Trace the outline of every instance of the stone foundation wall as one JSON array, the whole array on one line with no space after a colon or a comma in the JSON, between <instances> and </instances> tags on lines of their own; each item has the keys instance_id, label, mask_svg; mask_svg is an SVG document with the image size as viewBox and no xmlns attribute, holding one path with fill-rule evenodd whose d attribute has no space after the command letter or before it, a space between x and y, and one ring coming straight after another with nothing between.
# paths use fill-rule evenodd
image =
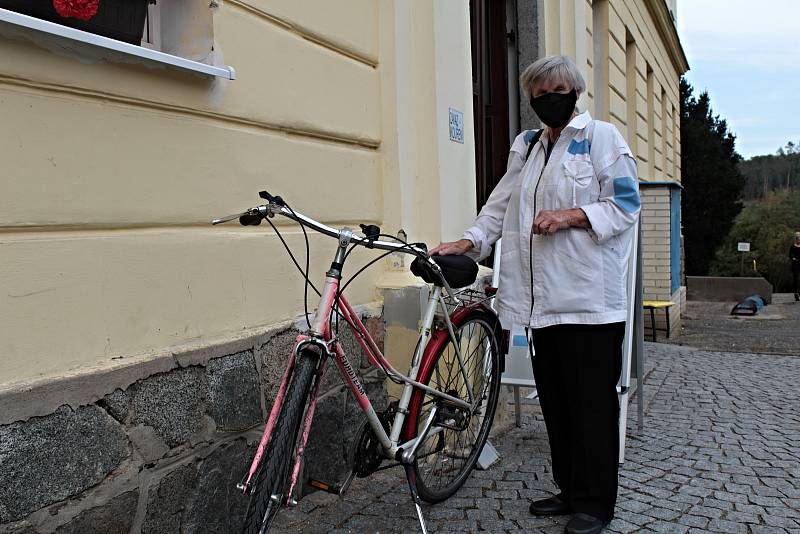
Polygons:
<instances>
[{"instance_id":1,"label":"stone foundation wall","mask_svg":"<svg viewBox=\"0 0 800 534\"><path fill-rule=\"evenodd\" d=\"M157 357L144 362L24 388L10 389L0 393L0 533L110 534L131 532L154 533L237 533L248 501L235 487L249 466L298 330L286 328L236 340L224 345L194 349ZM334 366L328 366L303 468L306 475L334 483L346 473L353 435L363 416L343 385ZM386 392L383 374L369 366L347 328L340 332L354 368L358 368L377 410L386 408ZM366 323L382 347L384 327L381 317L365 317Z\"/></svg>"}]
</instances>

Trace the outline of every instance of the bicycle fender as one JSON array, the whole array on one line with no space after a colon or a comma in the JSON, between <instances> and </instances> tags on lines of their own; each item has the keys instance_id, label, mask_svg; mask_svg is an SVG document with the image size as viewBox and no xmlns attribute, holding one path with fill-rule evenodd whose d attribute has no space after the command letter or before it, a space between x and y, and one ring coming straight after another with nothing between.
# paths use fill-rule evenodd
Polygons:
<instances>
[{"instance_id":1,"label":"bicycle fender","mask_svg":"<svg viewBox=\"0 0 800 534\"><path fill-rule=\"evenodd\" d=\"M439 330L433 333L425 348L416 381L425 384L428 380L435 364L435 357L449 338L449 332L445 330ZM418 415L424 393L421 389L417 388L412 394L409 404L408 413L405 420L401 439L407 441L416 437ZM450 318L454 328L460 326L470 314L476 311L488 311L493 314L496 312L481 302L458 310Z\"/></svg>"}]
</instances>

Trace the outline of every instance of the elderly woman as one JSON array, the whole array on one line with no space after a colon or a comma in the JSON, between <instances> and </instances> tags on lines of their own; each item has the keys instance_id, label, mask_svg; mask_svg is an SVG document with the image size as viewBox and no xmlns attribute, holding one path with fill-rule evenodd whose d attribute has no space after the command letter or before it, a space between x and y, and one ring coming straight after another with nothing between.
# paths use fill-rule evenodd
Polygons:
<instances>
[{"instance_id":1,"label":"elderly woman","mask_svg":"<svg viewBox=\"0 0 800 534\"><path fill-rule=\"evenodd\" d=\"M520 133L512 144L507 170L473 224L459 241L440 244L431 254L469 254L485 259L495 241L503 237L500 277L496 306L505 329L515 323L527 326L535 356L533 370L550 443L554 478L560 494L531 503L530 512L537 515L573 514L565 532L579 534L600 532L614 516L618 473L618 424L619 404L616 387L621 371L622 347L627 309L626 289L627 261L631 250L633 226L640 211L636 164L626 143L614 125L592 119L587 112L579 113L575 103L587 87L581 74L569 57L555 56L538 59L521 74L521 87L545 129Z\"/></svg>"}]
</instances>

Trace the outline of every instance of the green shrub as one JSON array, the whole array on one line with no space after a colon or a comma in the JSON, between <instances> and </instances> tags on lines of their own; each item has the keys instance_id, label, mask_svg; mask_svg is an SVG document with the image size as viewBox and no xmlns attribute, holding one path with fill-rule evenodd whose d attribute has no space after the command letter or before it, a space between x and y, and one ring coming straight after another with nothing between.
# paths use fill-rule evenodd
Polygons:
<instances>
[{"instance_id":1,"label":"green shrub","mask_svg":"<svg viewBox=\"0 0 800 534\"><path fill-rule=\"evenodd\" d=\"M750 242L752 252L744 253L744 276L763 276L772 284L774 292L792 292L792 280L788 253L793 241L793 232L800 230L800 191L770 193L764 200L747 203L735 220L731 230L721 246L717 250L709 271L711 276L740 276L742 252L737 252L737 242ZM757 267L753 270L753 259Z\"/></svg>"}]
</instances>

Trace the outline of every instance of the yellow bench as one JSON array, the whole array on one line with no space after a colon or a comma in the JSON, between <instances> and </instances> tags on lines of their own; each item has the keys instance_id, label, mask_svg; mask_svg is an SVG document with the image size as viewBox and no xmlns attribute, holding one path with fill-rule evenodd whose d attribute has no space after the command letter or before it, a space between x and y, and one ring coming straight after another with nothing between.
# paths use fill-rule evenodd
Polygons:
<instances>
[{"instance_id":1,"label":"yellow bench","mask_svg":"<svg viewBox=\"0 0 800 534\"><path fill-rule=\"evenodd\" d=\"M646 310L650 310L651 323L653 338L653 342L657 341L655 314L655 309L664 309L666 314L666 337L670 338L670 328L669 309L675 304L670 301L644 300L643 303L643 308Z\"/></svg>"}]
</instances>

